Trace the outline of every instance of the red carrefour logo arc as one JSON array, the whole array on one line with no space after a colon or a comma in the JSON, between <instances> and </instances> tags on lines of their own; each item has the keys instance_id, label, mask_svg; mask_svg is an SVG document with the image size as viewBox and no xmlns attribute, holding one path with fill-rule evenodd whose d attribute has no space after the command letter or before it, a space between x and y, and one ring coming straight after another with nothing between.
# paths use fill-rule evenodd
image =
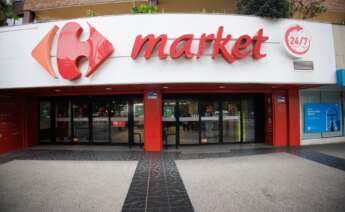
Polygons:
<instances>
[{"instance_id":1,"label":"red carrefour logo arc","mask_svg":"<svg viewBox=\"0 0 345 212\"><path fill-rule=\"evenodd\" d=\"M88 24L90 28L90 34L88 40L81 42L79 38L84 29L76 22L69 22L63 26L58 38L57 49L57 64L58 70L62 78L69 80L75 80L81 78L81 73L78 67L78 62L83 57L87 57L89 65L86 75L87 77L91 76L104 61L113 53L114 49L111 43L92 26ZM50 52L53 40L59 28L55 25L45 36L32 51L32 55L40 65L41 64L48 73L55 78L57 78L50 62Z\"/></svg>"},{"instance_id":2,"label":"red carrefour logo arc","mask_svg":"<svg viewBox=\"0 0 345 212\"><path fill-rule=\"evenodd\" d=\"M235 38L230 34L224 34L224 26L219 26L216 33L204 33L198 38L193 34L185 34L173 39L172 44L168 43L168 34L163 34L159 35L149 34L145 36L140 34L136 36L132 49L131 57L134 61L142 54L146 60L150 59L155 51L160 59L166 59L169 57L173 59L178 59L182 57L187 59L200 58L205 55L206 46L211 47L211 56L213 60L220 56L229 64L234 63L235 61L244 59L251 56L254 59L258 60L268 56L262 50L262 44L270 38L264 35L264 30L261 28L252 36L245 34ZM58 37L57 50L57 67L61 77L67 80L75 80L80 78L82 74L78 68L78 62L83 57L88 58L89 67L86 74L87 77L91 76L104 61L113 53L114 49L110 42L92 26L89 23L90 33L88 40L84 41L79 40L81 34L83 30L81 26L75 22L69 22L63 26ZM48 73L55 78L57 78L50 62L50 53L53 39L59 29L55 25L45 36L33 50L32 55L40 65L41 64ZM196 50L191 47L195 39L199 42ZM230 49L229 44L234 41Z\"/></svg>"}]
</instances>

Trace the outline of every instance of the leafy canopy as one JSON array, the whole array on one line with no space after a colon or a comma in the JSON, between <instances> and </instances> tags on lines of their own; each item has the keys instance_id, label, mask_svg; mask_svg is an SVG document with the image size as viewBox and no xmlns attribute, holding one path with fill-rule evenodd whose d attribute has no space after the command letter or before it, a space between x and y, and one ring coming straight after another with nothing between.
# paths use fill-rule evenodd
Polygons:
<instances>
[{"instance_id":1,"label":"leafy canopy","mask_svg":"<svg viewBox=\"0 0 345 212\"><path fill-rule=\"evenodd\" d=\"M131 9L131 13L135 14L142 13L157 13L158 11L158 7L156 6L144 4L140 4L139 7L136 7L136 6Z\"/></svg>"},{"instance_id":2,"label":"leafy canopy","mask_svg":"<svg viewBox=\"0 0 345 212\"><path fill-rule=\"evenodd\" d=\"M236 0L237 4L237 11L239 14L254 15L263 17L276 18L291 18L293 17L305 19L312 18L322 13L326 12L326 8L323 4L326 0Z\"/></svg>"},{"instance_id":3,"label":"leafy canopy","mask_svg":"<svg viewBox=\"0 0 345 212\"><path fill-rule=\"evenodd\" d=\"M14 12L13 9L12 5L5 0L0 0L0 25L5 25L6 23L7 18L16 19L17 17Z\"/></svg>"},{"instance_id":4,"label":"leafy canopy","mask_svg":"<svg viewBox=\"0 0 345 212\"><path fill-rule=\"evenodd\" d=\"M288 18L289 16L289 9L290 5L288 0L237 0L237 9L240 14L253 15L264 17L275 18Z\"/></svg>"}]
</instances>

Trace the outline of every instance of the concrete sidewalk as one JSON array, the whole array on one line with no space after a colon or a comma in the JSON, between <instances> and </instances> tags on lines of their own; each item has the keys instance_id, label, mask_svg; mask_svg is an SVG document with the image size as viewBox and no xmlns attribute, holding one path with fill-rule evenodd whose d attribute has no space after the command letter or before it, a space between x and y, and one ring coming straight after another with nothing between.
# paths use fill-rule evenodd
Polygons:
<instances>
[{"instance_id":1,"label":"concrete sidewalk","mask_svg":"<svg viewBox=\"0 0 345 212\"><path fill-rule=\"evenodd\" d=\"M177 160L177 165L195 210L200 212L249 211L270 211L274 212L281 211L324 211L341 212L345 211L345 172L340 170L325 166L321 164L286 153L275 153L269 154L241 157L212 159L188 160Z\"/></svg>"},{"instance_id":2,"label":"concrete sidewalk","mask_svg":"<svg viewBox=\"0 0 345 212\"><path fill-rule=\"evenodd\" d=\"M27 211L33 212L44 211L58 212L95 211L121 211L128 189L132 179L137 162L135 161L76 161L16 160L0 165L0 212L9 212L16 211L20 212Z\"/></svg>"}]
</instances>

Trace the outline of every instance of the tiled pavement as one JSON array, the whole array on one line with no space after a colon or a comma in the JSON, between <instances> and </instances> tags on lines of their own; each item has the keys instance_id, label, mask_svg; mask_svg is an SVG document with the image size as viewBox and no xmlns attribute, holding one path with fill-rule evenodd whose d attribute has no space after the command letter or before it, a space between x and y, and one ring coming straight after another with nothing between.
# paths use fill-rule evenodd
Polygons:
<instances>
[{"instance_id":1,"label":"tiled pavement","mask_svg":"<svg viewBox=\"0 0 345 212\"><path fill-rule=\"evenodd\" d=\"M174 160L202 159L213 158L238 157L263 154L285 152L334 168L345 171L345 159L329 155L319 152L312 147L292 148L257 148L235 149L223 152L211 152L185 153L182 151L159 153L144 153L141 151L104 151L100 150L96 151L90 150L77 151L73 150L36 149L23 150L4 155L0 155L0 164L15 160L58 160L103 161L124 161L137 160L139 161L122 209L123 212L131 211L135 212L144 211L194 211L193 207ZM345 149L345 144L336 144L341 148Z\"/></svg>"},{"instance_id":2,"label":"tiled pavement","mask_svg":"<svg viewBox=\"0 0 345 212\"><path fill-rule=\"evenodd\" d=\"M156 211L163 212L176 211L185 212L194 211L192 205L177 169L177 168L172 156L168 154L157 154L151 153L144 156L143 160L139 161L137 168L130 187L123 207L123 212L135 212Z\"/></svg>"}]
</instances>

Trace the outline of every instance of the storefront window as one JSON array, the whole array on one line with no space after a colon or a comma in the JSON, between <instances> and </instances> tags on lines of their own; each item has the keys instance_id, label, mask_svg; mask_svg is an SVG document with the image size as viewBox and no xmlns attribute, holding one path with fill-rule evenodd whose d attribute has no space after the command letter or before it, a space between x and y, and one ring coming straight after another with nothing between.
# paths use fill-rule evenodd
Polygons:
<instances>
[{"instance_id":1,"label":"storefront window","mask_svg":"<svg viewBox=\"0 0 345 212\"><path fill-rule=\"evenodd\" d=\"M301 107L303 112L302 119L302 139L311 139L342 136L343 134L343 130L342 99L340 91L301 91Z\"/></svg>"}]
</instances>

